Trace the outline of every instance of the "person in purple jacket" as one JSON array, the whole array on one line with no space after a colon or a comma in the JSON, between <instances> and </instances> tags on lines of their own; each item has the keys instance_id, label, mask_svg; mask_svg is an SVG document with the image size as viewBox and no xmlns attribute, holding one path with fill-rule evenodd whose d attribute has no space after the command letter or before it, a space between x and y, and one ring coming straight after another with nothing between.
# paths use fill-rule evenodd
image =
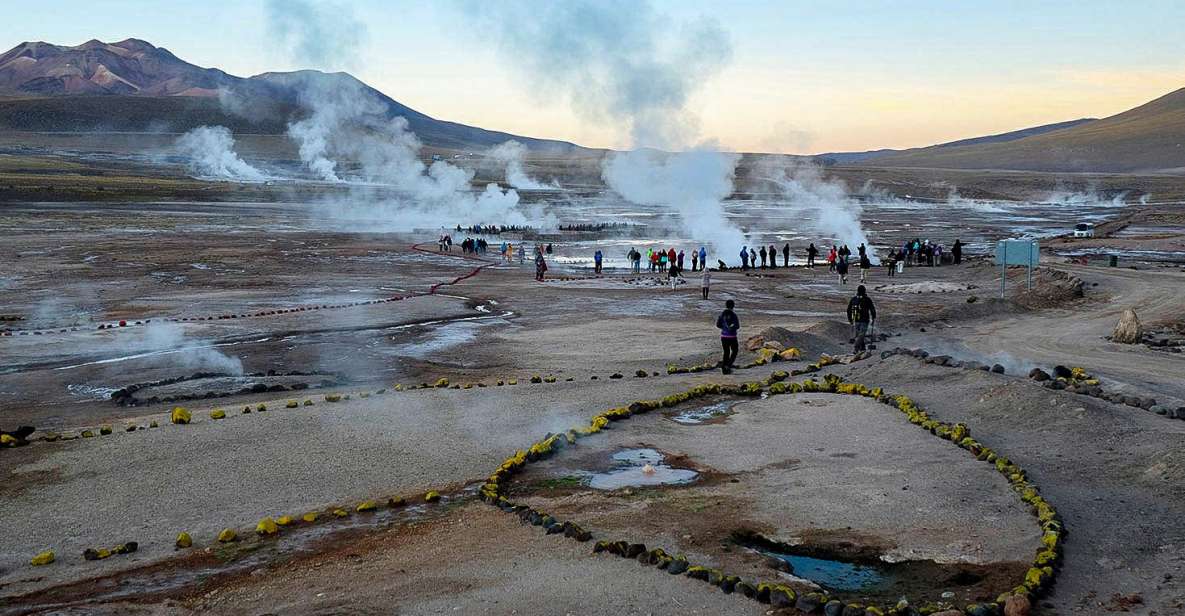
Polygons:
<instances>
[{"instance_id":1,"label":"person in purple jacket","mask_svg":"<svg viewBox=\"0 0 1185 616\"><path fill-rule=\"evenodd\" d=\"M725 302L725 308L718 317L716 324L721 333L721 340L723 351L723 357L721 363L722 374L730 374L739 350L738 338L740 324L739 319L734 310L735 303L730 299Z\"/></svg>"}]
</instances>

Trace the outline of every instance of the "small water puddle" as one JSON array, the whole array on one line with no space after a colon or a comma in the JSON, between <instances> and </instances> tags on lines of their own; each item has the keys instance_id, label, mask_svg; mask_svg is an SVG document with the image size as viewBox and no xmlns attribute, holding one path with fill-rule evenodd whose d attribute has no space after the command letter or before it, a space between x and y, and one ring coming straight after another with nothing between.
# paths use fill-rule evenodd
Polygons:
<instances>
[{"instance_id":1,"label":"small water puddle","mask_svg":"<svg viewBox=\"0 0 1185 616\"><path fill-rule=\"evenodd\" d=\"M721 423L734 413L733 409L735 402L728 401L670 413L666 415L668 419L682 425L699 425Z\"/></svg>"},{"instance_id":2,"label":"small water puddle","mask_svg":"<svg viewBox=\"0 0 1185 616\"><path fill-rule=\"evenodd\" d=\"M638 448L619 451L611 456L617 467L606 472L592 474L588 482L589 487L602 490L612 490L629 487L687 484L698 478L698 472L692 470L675 468L664 463L665 458L662 453L650 448Z\"/></svg>"},{"instance_id":3,"label":"small water puddle","mask_svg":"<svg viewBox=\"0 0 1185 616\"><path fill-rule=\"evenodd\" d=\"M880 567L858 564L836 560L772 552L762 551L765 556L782 561L790 565L794 576L809 580L829 590L844 592L858 592L885 586L890 579Z\"/></svg>"}]
</instances>

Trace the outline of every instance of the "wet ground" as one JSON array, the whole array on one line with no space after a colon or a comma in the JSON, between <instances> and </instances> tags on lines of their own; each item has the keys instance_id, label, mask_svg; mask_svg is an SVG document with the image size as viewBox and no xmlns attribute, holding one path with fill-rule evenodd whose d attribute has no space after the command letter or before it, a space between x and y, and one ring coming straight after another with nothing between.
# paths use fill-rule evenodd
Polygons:
<instances>
[{"instance_id":1,"label":"wet ground","mask_svg":"<svg viewBox=\"0 0 1185 616\"><path fill-rule=\"evenodd\" d=\"M202 551L225 526L249 536L259 518L358 505L360 501L441 489L448 496L483 480L509 453L608 408L679 391L697 383L763 378L772 368L666 376L666 366L710 362L720 353L712 322L723 299L736 299L745 337L776 324L817 348L847 348L843 309L852 292L821 268L716 274L708 301L693 283L673 290L611 270L607 278L534 284L529 266L494 263L473 277L436 290L486 263L412 249L437 231L399 235L329 227L307 208L283 204L5 205L2 281L4 326L27 334L0 337L0 429L17 423L70 432L114 423L114 434L0 451L6 473L0 510L0 604L22 612L30 593L83 602L121 584L148 589L109 609L251 613L384 608L395 597L415 613L494 605L527 614L588 610L588 580L616 590L596 600L595 609L639 612L738 613L768 609L664 573L645 573L524 527L503 514L462 500L411 527L382 515L324 523L345 533L307 543L297 534L221 563L170 561L177 532L189 530ZM1027 366L1082 365L1109 386L1171 401L1184 399L1181 356L1106 341L1120 310L1132 304L1150 324L1180 317L1180 269L1138 261L1135 269L1061 263L1051 254L1033 294L1010 281L1008 301L995 300L1000 270L988 263L909 269L892 280L876 269L871 282L889 348L899 344L1008 363L1005 376L955 371L898 357L834 368L858 380L910 393L948 421L966 421L978 435L1014 455L1066 514L1072 534L1049 613L1099 610L1108 592L1140 593L1148 606L1169 613L1185 599L1178 576L1185 481L1180 459L1185 423L1128 407L1040 387L1024 379ZM786 545L860 545L896 561L977 562L1015 582L1014 565L1031 554L1027 514L1016 516L1012 495L976 478L916 431L899 434L876 411L805 398L681 408L612 430L572 467L540 480L538 495L592 528L676 548L753 575L782 577L761 554L732 542L738 507L761 534ZM285 409L292 392L260 392L187 402L194 424L168 426L168 403L122 408L107 398L118 388L207 371L342 373L350 384L301 394L315 405ZM1125 211L1108 203L1042 215L1028 207L931 209L889 204L864 210L875 244L924 224L937 234L957 211L973 243L1032 220L1042 233L1084 216ZM1159 231L1182 223L1157 219L1124 236L1062 243L1056 249L1176 250ZM864 562L828 552L823 564L799 559L800 574L819 564L815 584L837 587ZM84 548L138 540L140 552L94 562L81 559ZM462 388L396 392L394 387L443 378ZM624 482L596 490L588 474L627 472ZM583 278L582 264L553 258L553 274ZM43 569L28 566L32 553L55 548L59 561ZM558 256L584 257L591 245L557 240ZM766 206L757 199L728 205L741 218ZM666 483L666 471L696 473L689 483ZM646 459L613 460L614 453L647 448ZM968 587L997 589L1005 582L988 575ZM149 593L162 579L185 580L176 588ZM1055 271L1081 279L1081 297ZM208 417L213 408L236 409L223 421ZM163 579L141 569L166 562ZM533 375L556 376L555 383L528 384ZM243 415L238 409L263 403L268 411ZM977 593L952 583L961 600Z\"/></svg>"}]
</instances>

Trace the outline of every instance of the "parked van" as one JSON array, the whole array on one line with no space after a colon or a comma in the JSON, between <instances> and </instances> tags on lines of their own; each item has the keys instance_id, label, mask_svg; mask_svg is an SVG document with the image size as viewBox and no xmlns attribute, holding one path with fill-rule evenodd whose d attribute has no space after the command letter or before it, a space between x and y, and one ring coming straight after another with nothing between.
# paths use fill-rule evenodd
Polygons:
<instances>
[{"instance_id":1,"label":"parked van","mask_svg":"<svg viewBox=\"0 0 1185 616\"><path fill-rule=\"evenodd\" d=\"M1078 223L1075 227L1073 235L1076 238L1094 238L1094 225L1091 223Z\"/></svg>"}]
</instances>

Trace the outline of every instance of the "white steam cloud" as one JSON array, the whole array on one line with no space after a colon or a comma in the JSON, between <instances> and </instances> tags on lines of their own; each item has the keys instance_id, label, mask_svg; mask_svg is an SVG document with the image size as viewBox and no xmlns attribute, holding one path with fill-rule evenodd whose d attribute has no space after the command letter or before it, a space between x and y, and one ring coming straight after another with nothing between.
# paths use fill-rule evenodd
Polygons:
<instances>
[{"instance_id":1,"label":"white steam cloud","mask_svg":"<svg viewBox=\"0 0 1185 616\"><path fill-rule=\"evenodd\" d=\"M182 370L223 372L238 375L243 374L243 367L240 359L222 353L205 342L188 338L183 327L175 323L155 321L134 331L136 335L130 336L126 344L129 348L134 347L164 350L178 349L179 352L168 354L169 361Z\"/></svg>"},{"instance_id":2,"label":"white steam cloud","mask_svg":"<svg viewBox=\"0 0 1185 616\"><path fill-rule=\"evenodd\" d=\"M538 190L557 189L560 187L555 183L544 183L530 177L525 171L524 160L527 149L523 144L513 140L509 140L491 149L488 153L489 157L505 168L504 176L507 183L514 188L524 190Z\"/></svg>"},{"instance_id":3,"label":"white steam cloud","mask_svg":"<svg viewBox=\"0 0 1185 616\"><path fill-rule=\"evenodd\" d=\"M544 223L540 211L520 207L518 193L489 183L482 192L472 190L473 172L439 160L427 165L421 158L422 145L404 117L392 115L389 100L348 74L307 71L293 75L301 104L308 112L308 116L289 125L287 134L297 144L301 161L319 180L350 185L349 196L326 201L329 216L336 221L388 231L455 225L461 223L529 225ZM295 2L272 0L268 5L272 36L291 50L296 61L322 66L353 63L358 41L366 37L366 26L336 5L299 0Z\"/></svg>"},{"instance_id":4,"label":"white steam cloud","mask_svg":"<svg viewBox=\"0 0 1185 616\"><path fill-rule=\"evenodd\" d=\"M241 159L234 151L234 140L229 130L221 126L202 126L189 131L177 139L176 148L179 153L189 159L189 167L192 172L200 177L227 180L264 181L267 176Z\"/></svg>"},{"instance_id":5,"label":"white steam cloud","mask_svg":"<svg viewBox=\"0 0 1185 616\"><path fill-rule=\"evenodd\" d=\"M879 259L872 248L861 222L862 208L858 202L849 197L846 186L842 182L826 180L818 166L783 158L768 157L760 160L754 171L753 181L774 185L786 202L786 207L796 213L796 217L812 231L824 237L832 238L840 245L846 244L854 254L861 243L867 245L870 262L879 263Z\"/></svg>"},{"instance_id":6,"label":"white steam cloud","mask_svg":"<svg viewBox=\"0 0 1185 616\"><path fill-rule=\"evenodd\" d=\"M683 228L694 238L708 240L718 251L737 250L744 244L744 235L725 218L721 202L733 192L734 171L740 155L706 150L692 150L676 154L671 154L650 150L635 150L608 156L603 164L603 176L610 187L629 201L644 205L664 205L672 208L679 214Z\"/></svg>"},{"instance_id":7,"label":"white steam cloud","mask_svg":"<svg viewBox=\"0 0 1185 616\"><path fill-rule=\"evenodd\" d=\"M641 204L675 207L687 231L727 255L738 250L744 235L724 215L722 200L730 194L738 156L705 146L694 148L699 137L699 121L689 108L693 95L731 61L732 49L728 34L716 22L704 19L681 23L657 12L649 2L629 0L574 0L541 4L523 1L464 4L465 12L485 34L497 42L507 64L517 68L537 94L563 98L586 120L620 127L633 149L693 150L664 155L643 151L609 154L603 166L603 180L626 199ZM691 172L712 173L714 177L688 177ZM685 179L695 179L689 186L679 182Z\"/></svg>"},{"instance_id":8,"label":"white steam cloud","mask_svg":"<svg viewBox=\"0 0 1185 616\"><path fill-rule=\"evenodd\" d=\"M331 2L314 2L307 0L268 0L265 7L268 31L271 40L302 68L315 67L325 69L350 68L357 57L359 49L369 36L365 25L355 17L349 7Z\"/></svg>"}]
</instances>

